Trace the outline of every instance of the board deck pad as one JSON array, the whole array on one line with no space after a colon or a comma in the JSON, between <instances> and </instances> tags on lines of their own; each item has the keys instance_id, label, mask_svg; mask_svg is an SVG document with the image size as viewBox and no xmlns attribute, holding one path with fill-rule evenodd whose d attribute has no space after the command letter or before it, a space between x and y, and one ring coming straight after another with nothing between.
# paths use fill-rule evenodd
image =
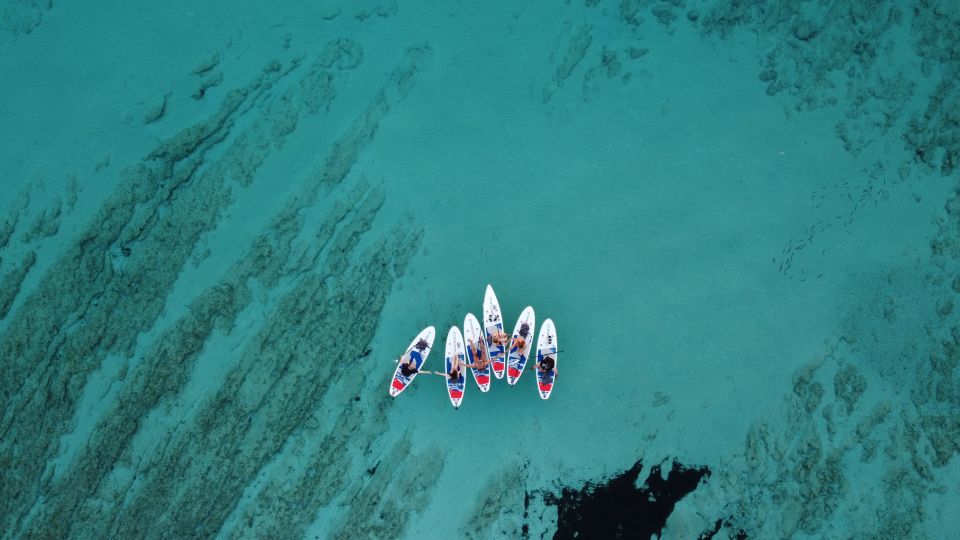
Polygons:
<instances>
[{"instance_id":1,"label":"board deck pad","mask_svg":"<svg viewBox=\"0 0 960 540\"><path fill-rule=\"evenodd\" d=\"M409 358L413 357L416 361L418 371L422 368L432 348L435 337L435 327L429 326L420 332L413 340L398 362L393 376L389 390L390 396L395 397L405 390L416 377L418 373L414 373L408 377L403 375L400 369L400 364ZM421 338L428 342L428 346L422 354L415 347Z\"/></svg>"},{"instance_id":2,"label":"board deck pad","mask_svg":"<svg viewBox=\"0 0 960 540\"><path fill-rule=\"evenodd\" d=\"M479 349L479 353L482 358L487 358L488 353L480 323L472 313L468 313L465 318L464 323L464 336L466 352L466 356L468 363L474 363L475 349ZM487 392L490 387L492 369L489 363L482 369L471 368L475 380L481 392Z\"/></svg>"},{"instance_id":3,"label":"board deck pad","mask_svg":"<svg viewBox=\"0 0 960 540\"><path fill-rule=\"evenodd\" d=\"M461 366L459 379L451 379L445 376L446 383L449 397L454 408L459 408L465 391L466 370L463 366L465 365L464 358L464 343L462 333L458 327L454 326L449 329L446 343L445 360L445 373L449 373L452 367L454 358L458 358Z\"/></svg>"},{"instance_id":4,"label":"board deck pad","mask_svg":"<svg viewBox=\"0 0 960 540\"><path fill-rule=\"evenodd\" d=\"M541 327L537 342L537 363L541 362L543 358L549 356L553 358L555 363L555 367L558 366L558 347L556 331L553 321L550 318L546 319ZM539 369L536 369L537 383L538 391L541 398L545 400L549 398L555 383L555 377L552 370L546 374Z\"/></svg>"},{"instance_id":5,"label":"board deck pad","mask_svg":"<svg viewBox=\"0 0 960 540\"><path fill-rule=\"evenodd\" d=\"M492 286L488 284L486 289L484 301L483 322L485 331L487 348L491 363L493 374L497 379L501 379L504 375L506 364L506 345L502 344L500 345L494 344L492 339L495 332L503 332L504 328L498 300L493 290Z\"/></svg>"},{"instance_id":6,"label":"board deck pad","mask_svg":"<svg viewBox=\"0 0 960 540\"><path fill-rule=\"evenodd\" d=\"M522 374L529 355L533 345L533 338L535 334L535 315L532 306L527 306L523 311L520 316L511 335L510 348L507 361L507 370L508 384L514 385ZM520 335L519 333L523 324L529 325L529 330L524 342L524 346L522 350L518 350L514 344L516 340Z\"/></svg>"}]
</instances>

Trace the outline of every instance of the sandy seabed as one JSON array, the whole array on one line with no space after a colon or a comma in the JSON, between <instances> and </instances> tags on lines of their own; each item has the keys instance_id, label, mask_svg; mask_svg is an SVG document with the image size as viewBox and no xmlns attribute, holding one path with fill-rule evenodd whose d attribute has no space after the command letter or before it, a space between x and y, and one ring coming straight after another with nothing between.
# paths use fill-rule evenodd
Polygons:
<instances>
[{"instance_id":1,"label":"sandy seabed","mask_svg":"<svg viewBox=\"0 0 960 540\"><path fill-rule=\"evenodd\" d=\"M0 515L3 538L553 538L657 535L666 538L949 538L953 508L960 507L960 307L960 200L956 195L960 144L960 8L955 2L772 2L606 0L429 4L375 0L262 5L174 2L157 5L0 0L0 383L2 387ZM557 323L561 373L550 401L540 400L529 372L513 388L497 380L487 395L468 385L461 409L452 409L439 378L423 376L395 401L386 395L394 360L423 326L436 325L439 344L468 311L480 315L485 284L495 286L509 330L526 304Z\"/></svg>"}]
</instances>

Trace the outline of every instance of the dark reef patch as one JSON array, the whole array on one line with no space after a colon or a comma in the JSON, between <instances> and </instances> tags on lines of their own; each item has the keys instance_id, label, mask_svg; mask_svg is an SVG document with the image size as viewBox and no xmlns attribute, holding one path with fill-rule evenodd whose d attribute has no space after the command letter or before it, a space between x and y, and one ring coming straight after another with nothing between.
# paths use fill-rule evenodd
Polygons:
<instances>
[{"instance_id":1,"label":"dark reef patch","mask_svg":"<svg viewBox=\"0 0 960 540\"><path fill-rule=\"evenodd\" d=\"M645 482L638 488L637 480L643 467L642 461L638 461L629 469L609 479L586 483L580 488L563 487L559 496L551 493L545 494L544 499L547 504L556 506L558 510L558 527L553 539L582 538L647 538L655 534L659 536L677 502L698 487L702 478L709 476L711 471L706 467L687 467L674 460L665 480L662 474L660 465L653 466Z\"/></svg>"},{"instance_id":2,"label":"dark reef patch","mask_svg":"<svg viewBox=\"0 0 960 540\"><path fill-rule=\"evenodd\" d=\"M724 528L732 529L733 527L731 523L727 520L722 519L718 519L711 530L705 531L698 537L698 540L711 540ZM733 538L737 540L746 540L749 538L746 532L741 529L737 529L737 530L729 532L727 538Z\"/></svg>"}]
</instances>

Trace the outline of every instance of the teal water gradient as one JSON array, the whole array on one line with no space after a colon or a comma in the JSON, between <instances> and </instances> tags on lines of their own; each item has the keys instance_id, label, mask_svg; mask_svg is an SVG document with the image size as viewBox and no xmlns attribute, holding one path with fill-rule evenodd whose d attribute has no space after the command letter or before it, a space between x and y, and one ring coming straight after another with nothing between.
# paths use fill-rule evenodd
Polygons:
<instances>
[{"instance_id":1,"label":"teal water gradient","mask_svg":"<svg viewBox=\"0 0 960 540\"><path fill-rule=\"evenodd\" d=\"M603 477L643 460L646 470L669 459L712 469L711 477L677 505L662 537L695 538L721 518L752 537L938 537L957 501L956 285L956 137L957 9L949 2L873 6L772 3L573 1L548 3L288 2L272 5L173 2L160 6L0 3L0 114L3 124L0 334L4 379L3 454L19 484L3 488L5 535L258 537L490 538L553 535L558 515L541 493ZM499 296L508 331L526 304L558 325L561 374L550 401L539 400L531 373L482 395L469 381L462 407L453 411L439 377L421 377L395 401L386 396L394 359L423 326L436 325L438 347L468 311L479 315L488 282ZM442 353L433 352L426 368L439 369Z\"/></svg>"}]
</instances>

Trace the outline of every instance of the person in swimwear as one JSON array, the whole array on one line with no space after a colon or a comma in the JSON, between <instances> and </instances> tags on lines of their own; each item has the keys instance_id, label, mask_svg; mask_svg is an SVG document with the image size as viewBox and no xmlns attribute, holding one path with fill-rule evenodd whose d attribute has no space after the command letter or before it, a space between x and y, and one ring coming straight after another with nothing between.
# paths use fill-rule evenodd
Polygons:
<instances>
[{"instance_id":1,"label":"person in swimwear","mask_svg":"<svg viewBox=\"0 0 960 540\"><path fill-rule=\"evenodd\" d=\"M508 335L498 328L495 328L493 332L489 335L488 340L488 345L492 345L494 344L503 346L507 344L509 337Z\"/></svg>"},{"instance_id":2,"label":"person in swimwear","mask_svg":"<svg viewBox=\"0 0 960 540\"><path fill-rule=\"evenodd\" d=\"M521 356L526 347L526 340L528 337L530 328L528 324L524 323L521 326L516 337L514 337L510 350L511 354L515 350L519 352Z\"/></svg>"},{"instance_id":3,"label":"person in swimwear","mask_svg":"<svg viewBox=\"0 0 960 540\"><path fill-rule=\"evenodd\" d=\"M422 353L428 348L428 343L421 338L415 345L413 349L400 360L400 373L407 378L419 372L419 367L423 362L423 357Z\"/></svg>"},{"instance_id":4,"label":"person in swimwear","mask_svg":"<svg viewBox=\"0 0 960 540\"><path fill-rule=\"evenodd\" d=\"M472 343L468 346L468 350L471 357L471 363L467 363L467 367L473 368L477 370L484 370L489 365L490 361L484 354L483 349L480 344L479 338L476 343Z\"/></svg>"},{"instance_id":5,"label":"person in swimwear","mask_svg":"<svg viewBox=\"0 0 960 540\"><path fill-rule=\"evenodd\" d=\"M459 354L454 353L451 360L451 366L450 370L445 374L448 380L453 381L458 381L461 377L461 370Z\"/></svg>"}]
</instances>

